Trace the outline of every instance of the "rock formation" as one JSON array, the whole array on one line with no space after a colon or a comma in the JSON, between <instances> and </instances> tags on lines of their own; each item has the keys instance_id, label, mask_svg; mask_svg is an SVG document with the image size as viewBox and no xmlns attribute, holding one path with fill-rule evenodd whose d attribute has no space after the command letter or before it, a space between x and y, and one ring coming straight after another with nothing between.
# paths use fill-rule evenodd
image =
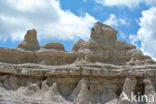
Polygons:
<instances>
[{"instance_id":1,"label":"rock formation","mask_svg":"<svg viewBox=\"0 0 156 104\"><path fill-rule=\"evenodd\" d=\"M64 45L60 44L62 43L56 42L52 42L50 43L49 43L45 45L41 46L41 48L48 49L53 49L59 51L60 50L61 51L65 51Z\"/></svg>"},{"instance_id":2,"label":"rock formation","mask_svg":"<svg viewBox=\"0 0 156 104\"><path fill-rule=\"evenodd\" d=\"M24 41L20 43L17 47L27 51L32 51L39 50L39 44L37 40L37 31L34 29L30 30L28 30L24 38Z\"/></svg>"},{"instance_id":3,"label":"rock formation","mask_svg":"<svg viewBox=\"0 0 156 104\"><path fill-rule=\"evenodd\" d=\"M36 30L28 30L25 36L24 41L17 46L17 48L12 48L12 49L0 47L0 104L138 104L155 104L156 102L150 102L143 100L143 102L131 102L131 95L132 93L142 95L146 94L148 96L156 96L155 91L156 86L155 79L156 66L156 62L152 60L149 56L144 55L140 50L137 50L135 46L117 39L117 32L118 31L107 25L97 22L91 31L91 36L88 41L80 40L75 43L71 51L65 51L64 47L61 43L57 42L52 42L42 46L40 46L37 40L37 34ZM125 95L130 99L130 100L125 100Z\"/></svg>"}]
</instances>

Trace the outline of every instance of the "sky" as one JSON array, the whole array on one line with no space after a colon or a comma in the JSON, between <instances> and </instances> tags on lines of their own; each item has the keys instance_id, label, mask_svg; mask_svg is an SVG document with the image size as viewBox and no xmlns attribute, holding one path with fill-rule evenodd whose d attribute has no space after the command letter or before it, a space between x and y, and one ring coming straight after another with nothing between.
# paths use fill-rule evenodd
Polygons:
<instances>
[{"instance_id":1,"label":"sky","mask_svg":"<svg viewBox=\"0 0 156 104\"><path fill-rule=\"evenodd\" d=\"M97 21L107 24L118 30L117 36L119 40L122 40L132 44L136 45L138 49L142 50L145 54L151 56L156 61L156 0L0 0L0 46L3 47L15 48L18 43L22 41L27 30L35 28L37 31L38 39L41 46L52 41L56 41L60 42L64 45L66 50L71 50L74 43L79 39L88 40L90 36L91 29Z\"/></svg>"}]
</instances>

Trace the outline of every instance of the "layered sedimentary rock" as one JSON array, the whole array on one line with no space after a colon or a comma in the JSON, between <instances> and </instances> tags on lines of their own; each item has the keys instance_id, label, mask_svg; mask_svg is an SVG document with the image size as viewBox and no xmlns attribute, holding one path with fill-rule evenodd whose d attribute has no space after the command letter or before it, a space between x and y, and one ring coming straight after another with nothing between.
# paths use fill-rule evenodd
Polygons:
<instances>
[{"instance_id":1,"label":"layered sedimentary rock","mask_svg":"<svg viewBox=\"0 0 156 104\"><path fill-rule=\"evenodd\" d=\"M59 51L60 50L61 51L65 51L64 45L58 42L52 42L47 44L46 44L42 46L41 47L41 48L46 49L53 49Z\"/></svg>"},{"instance_id":2,"label":"layered sedimentary rock","mask_svg":"<svg viewBox=\"0 0 156 104\"><path fill-rule=\"evenodd\" d=\"M19 44L17 48L12 49L0 47L0 104L9 104L7 103L16 104L70 104L137 104L138 102L131 102L131 93L142 95L146 94L148 96L153 95L155 98L155 90L156 86L155 79L156 66L156 62L152 60L149 56L144 55L140 50L137 50L135 46L117 39L117 32L118 31L107 25L97 22L91 31L91 36L88 41L80 40L75 43L71 51L65 51L64 47L61 43L57 42L53 42L40 46L37 40L37 32L34 30L29 30L26 34L23 42ZM144 100L138 104L150 103ZM125 94L129 98L125 100ZM151 104L155 104L155 102Z\"/></svg>"}]
</instances>

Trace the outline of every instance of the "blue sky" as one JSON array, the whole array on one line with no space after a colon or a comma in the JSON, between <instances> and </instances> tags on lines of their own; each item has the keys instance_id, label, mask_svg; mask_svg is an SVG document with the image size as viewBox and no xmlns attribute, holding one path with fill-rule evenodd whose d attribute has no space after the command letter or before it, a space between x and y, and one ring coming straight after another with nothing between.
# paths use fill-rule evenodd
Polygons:
<instances>
[{"instance_id":1,"label":"blue sky","mask_svg":"<svg viewBox=\"0 0 156 104\"><path fill-rule=\"evenodd\" d=\"M19 42L23 40L25 32L29 29L35 28L38 32L38 39L41 45L45 44L52 41L58 41L64 44L66 50L70 50L75 42L80 39L88 40L90 36L90 30L97 21L110 25L114 28L118 30L118 39L131 43L136 45L138 49L142 50L145 54L150 55L154 59L156 59L156 28L155 30L156 24L156 0L0 0L0 33L0 46L12 48L16 47Z\"/></svg>"}]
</instances>

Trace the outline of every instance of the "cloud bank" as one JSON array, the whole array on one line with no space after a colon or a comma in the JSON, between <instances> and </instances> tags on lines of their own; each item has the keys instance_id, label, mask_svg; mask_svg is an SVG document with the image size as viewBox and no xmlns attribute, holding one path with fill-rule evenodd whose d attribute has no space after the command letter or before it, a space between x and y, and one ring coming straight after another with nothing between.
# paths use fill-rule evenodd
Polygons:
<instances>
[{"instance_id":1,"label":"cloud bank","mask_svg":"<svg viewBox=\"0 0 156 104\"><path fill-rule=\"evenodd\" d=\"M52 38L52 39L73 40L75 40L79 38L85 39L85 40L89 38L90 34L90 28L94 25L97 20L94 17L87 13L86 12L84 16L77 16L70 11L64 11L61 7L59 1L60 0L1 0L0 3L1 4L0 9L0 40L4 41L8 39L10 39L14 41L18 40L22 40L27 29L36 28L38 32L38 38L41 40L48 39Z\"/></svg>"},{"instance_id":2,"label":"cloud bank","mask_svg":"<svg viewBox=\"0 0 156 104\"><path fill-rule=\"evenodd\" d=\"M104 24L110 25L113 26L126 25L128 25L128 21L124 18L117 17L115 14L110 14L108 19L105 21L104 20Z\"/></svg>"},{"instance_id":3,"label":"cloud bank","mask_svg":"<svg viewBox=\"0 0 156 104\"><path fill-rule=\"evenodd\" d=\"M121 6L130 8L134 8L138 6L142 3L145 3L145 5L150 6L155 6L156 4L156 0L94 0L96 3L101 4L105 6L113 7L114 6L121 7Z\"/></svg>"},{"instance_id":4,"label":"cloud bank","mask_svg":"<svg viewBox=\"0 0 156 104\"><path fill-rule=\"evenodd\" d=\"M138 42L142 42L141 43L140 49L146 54L152 56L156 61L156 27L155 29L156 25L156 7L153 7L147 10L142 11L142 17L140 18L138 23L140 27L137 33L137 35L130 35L130 40L131 38L132 43L136 44L136 42L140 41Z\"/></svg>"}]
</instances>

